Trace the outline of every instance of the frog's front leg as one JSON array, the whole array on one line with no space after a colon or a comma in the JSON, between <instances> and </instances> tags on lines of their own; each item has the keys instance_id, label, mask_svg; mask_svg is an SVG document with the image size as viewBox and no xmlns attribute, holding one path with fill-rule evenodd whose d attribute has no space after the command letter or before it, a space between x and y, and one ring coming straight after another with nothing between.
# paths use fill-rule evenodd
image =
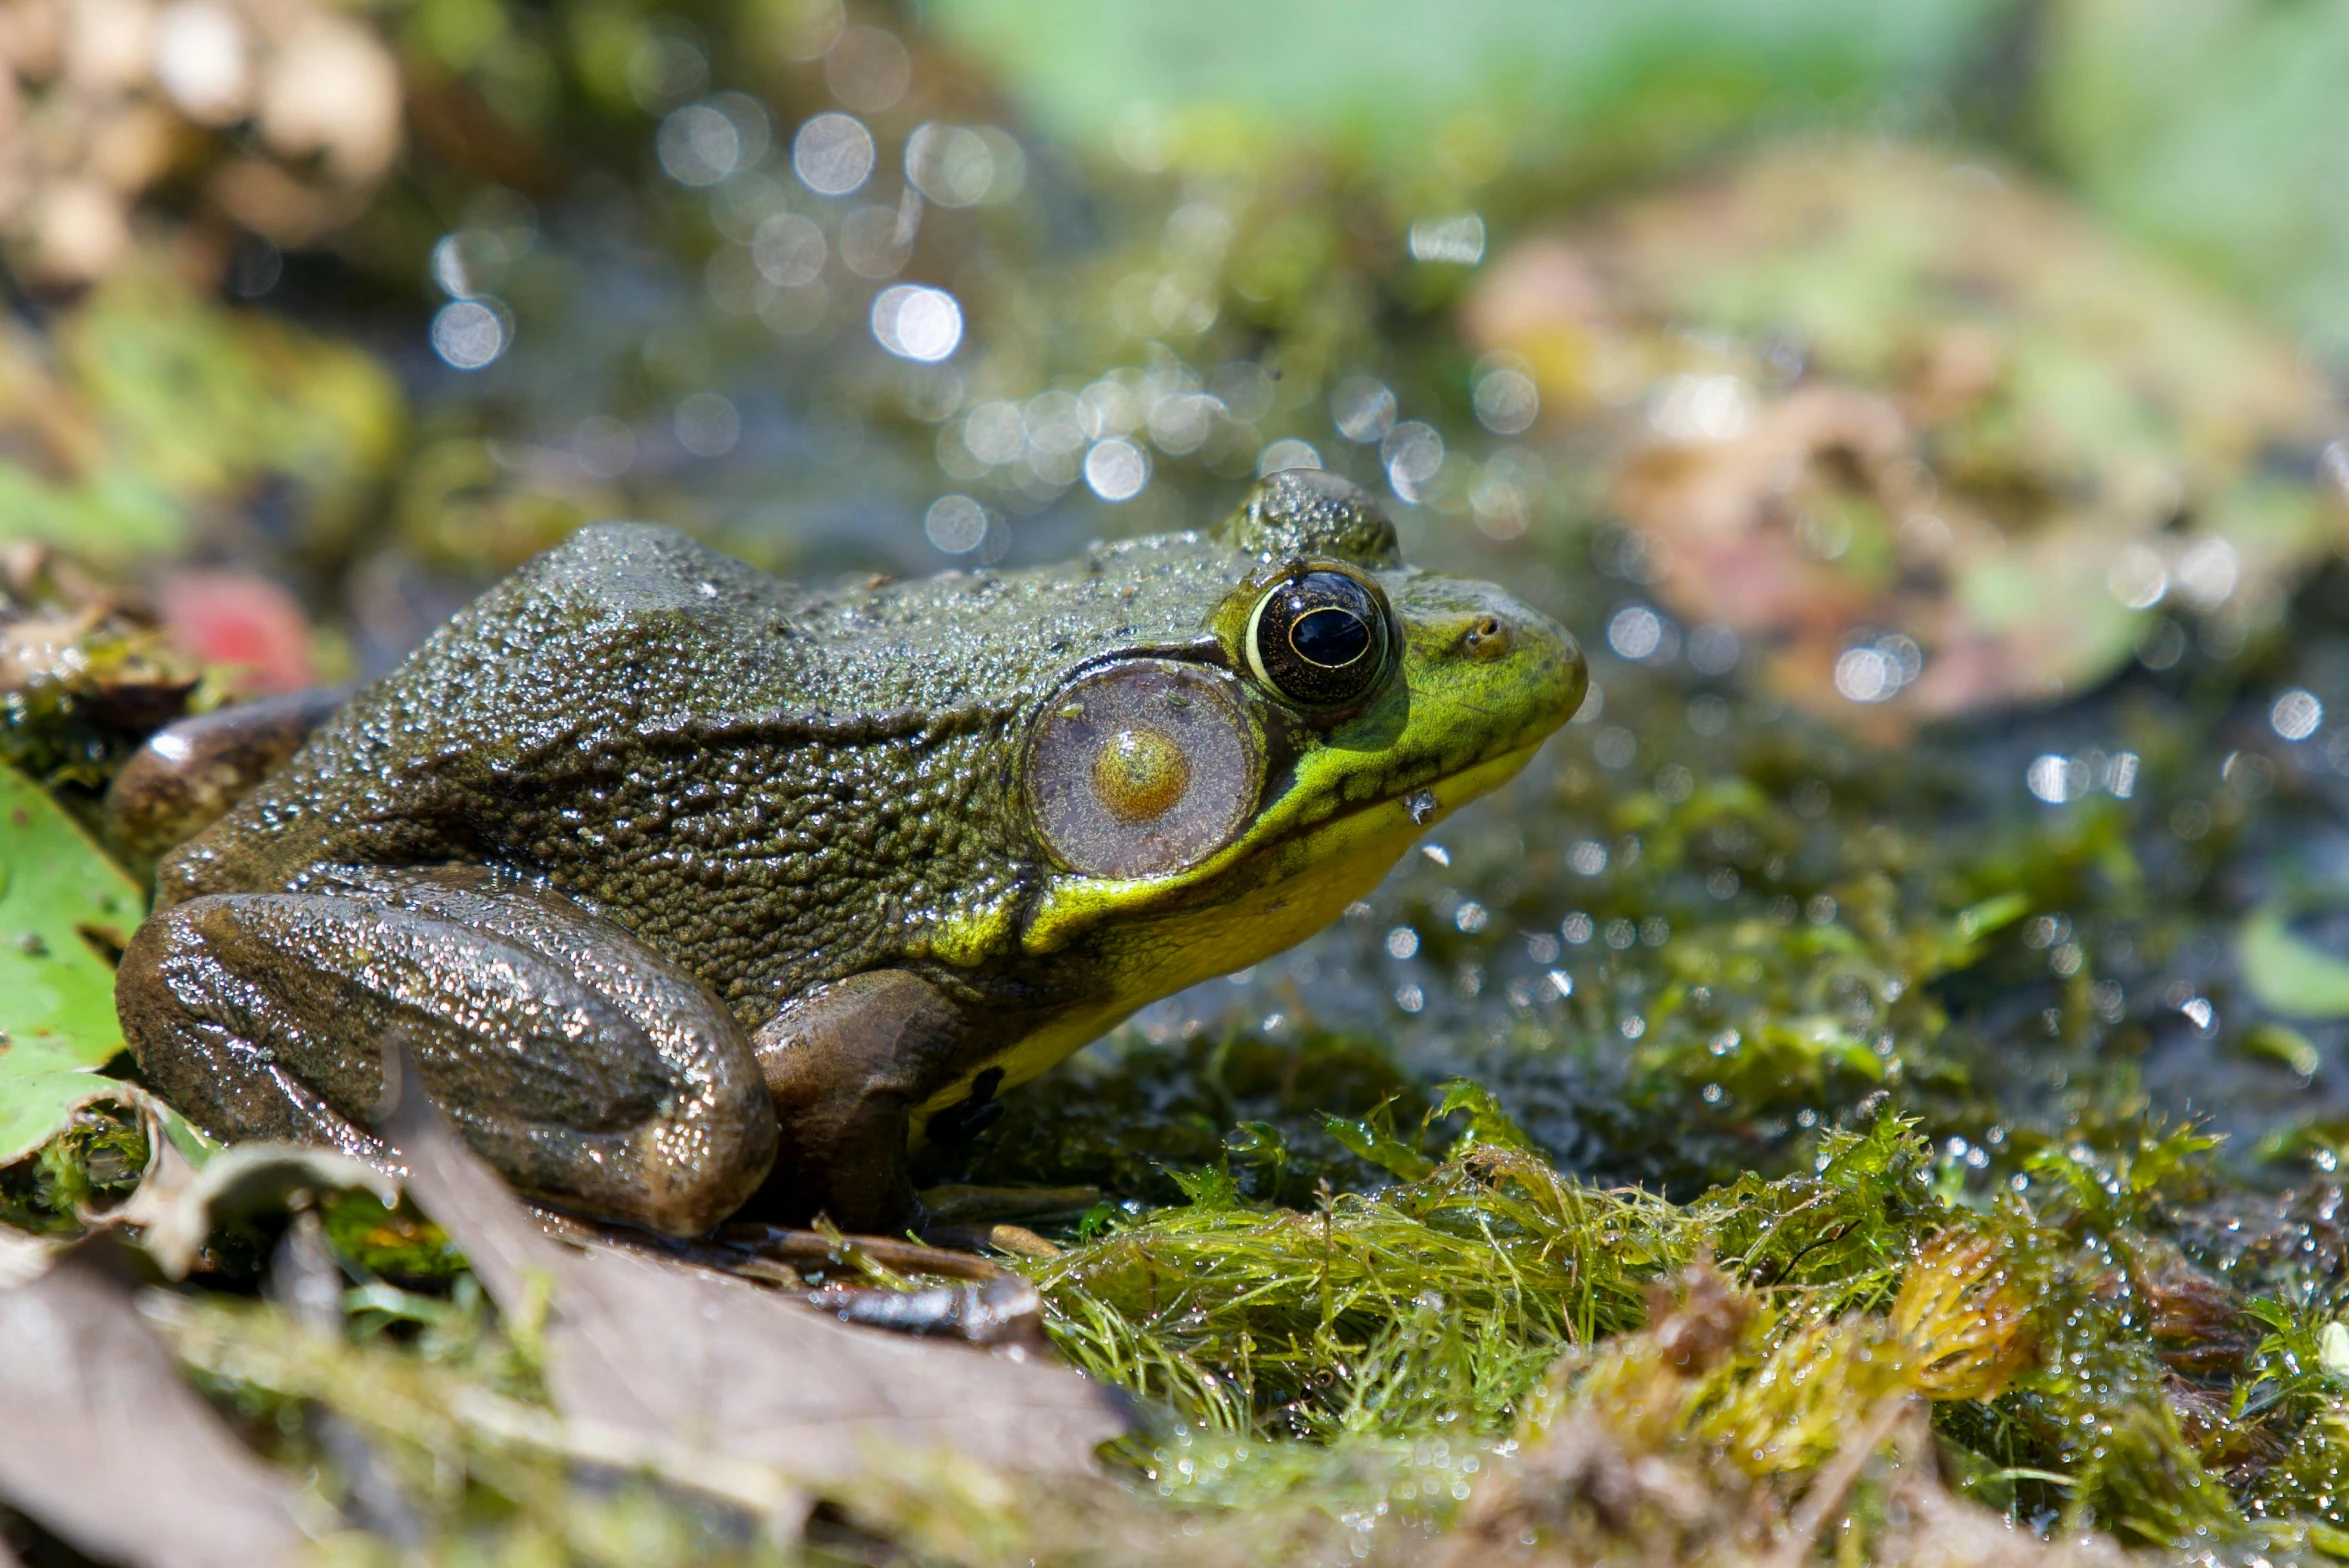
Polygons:
<instances>
[{"instance_id":1,"label":"frog's front leg","mask_svg":"<svg viewBox=\"0 0 2349 1568\"><path fill-rule=\"evenodd\" d=\"M133 938L119 972L118 1001L131 1048L150 1082L206 1130L231 1139L273 1138L330 1143L365 1156L383 1152L363 1126L380 1094L382 1038L397 1029L413 1044L424 1089L477 1149L521 1189L559 1206L677 1234L698 1234L725 1218L761 1185L776 1154L776 1121L750 1040L733 1015L684 969L562 895L483 867L419 869L324 868L295 893L204 896L160 910Z\"/></svg>"},{"instance_id":2,"label":"frog's front leg","mask_svg":"<svg viewBox=\"0 0 2349 1568\"><path fill-rule=\"evenodd\" d=\"M755 1206L761 1217L798 1224L823 1214L846 1231L879 1234L901 1229L918 1217L907 1149L913 1114L980 1064L1006 1020L978 1018L973 1009L910 970L890 969L855 974L794 997L753 1038L780 1126L780 1146L772 1177ZM989 1093L1002 1074L977 1074Z\"/></svg>"}]
</instances>

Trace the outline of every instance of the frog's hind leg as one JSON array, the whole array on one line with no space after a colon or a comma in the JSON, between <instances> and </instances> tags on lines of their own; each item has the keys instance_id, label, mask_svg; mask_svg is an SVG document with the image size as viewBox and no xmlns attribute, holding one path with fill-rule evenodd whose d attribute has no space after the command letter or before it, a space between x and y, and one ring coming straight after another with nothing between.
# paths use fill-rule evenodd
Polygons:
<instances>
[{"instance_id":1,"label":"frog's hind leg","mask_svg":"<svg viewBox=\"0 0 2349 1568\"><path fill-rule=\"evenodd\" d=\"M729 1215L764 1179L776 1152L776 1121L750 1041L732 1014L682 968L567 898L482 867L328 870L299 893L209 895L166 908L144 924L126 952L116 989L127 1037L149 1081L201 1126L221 1136L326 1142L366 1156L382 1149L360 1130L381 1094L381 1042L396 1029L412 1042L423 1086L473 1145L521 1189L559 1206L681 1235L700 1233Z\"/></svg>"}]
</instances>

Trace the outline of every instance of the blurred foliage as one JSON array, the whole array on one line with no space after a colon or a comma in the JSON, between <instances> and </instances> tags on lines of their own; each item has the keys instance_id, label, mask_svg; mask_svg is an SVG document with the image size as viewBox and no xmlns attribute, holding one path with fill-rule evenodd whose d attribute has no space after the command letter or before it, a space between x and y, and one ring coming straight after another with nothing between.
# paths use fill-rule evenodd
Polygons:
<instances>
[{"instance_id":1,"label":"blurred foliage","mask_svg":"<svg viewBox=\"0 0 2349 1568\"><path fill-rule=\"evenodd\" d=\"M930 13L937 31L997 67L1047 126L1084 144L1110 145L1143 168L1161 164L1195 142L1240 162L1252 146L1290 142L1340 147L1394 167L1451 201L1512 171L1555 179L1562 164L1589 175L1687 155L1758 120L1796 121L1845 96L1947 91L1981 63L2017 6L1998 0L1934 0L1894 7L1821 0L1744 4L1683 0L1637 7L1561 7L1520 0L1437 5L1418 0L1257 7L1225 0L1175 9L1011 0L945 0Z\"/></svg>"},{"instance_id":2,"label":"blurred foliage","mask_svg":"<svg viewBox=\"0 0 2349 1568\"><path fill-rule=\"evenodd\" d=\"M1636 199L1559 239L1533 238L1499 260L1466 307L1475 342L1516 356L1569 441L1631 446L1615 471L1613 506L1653 547L1640 573L1691 624L1723 626L1756 647L1778 692L1827 716L1897 732L1916 720L2094 687L2130 661L2165 597L2247 630L2281 620L2290 588L2346 536L2349 510L2317 472L2340 427L2322 376L2259 321L2112 239L2013 171L1880 147L1820 145L1784 149L1667 195ZM1512 371L1489 367L1484 390Z\"/></svg>"},{"instance_id":3,"label":"blurred foliage","mask_svg":"<svg viewBox=\"0 0 2349 1568\"><path fill-rule=\"evenodd\" d=\"M216 547L236 544L245 530L267 530L271 510L302 521L302 545L316 551L345 546L401 445L404 414L396 385L372 356L348 344L332 342L276 316L224 308L159 267L132 266L108 279L38 344L18 324L0 359L0 427L12 434L13 460L0 465L0 501L15 537L71 546L86 559L114 566L187 553L202 535Z\"/></svg>"},{"instance_id":4,"label":"blurred foliage","mask_svg":"<svg viewBox=\"0 0 2349 1568\"><path fill-rule=\"evenodd\" d=\"M281 244L309 244L357 214L400 151L401 81L389 52L363 19L314 0L224 0L196 7L157 6L142 0L15 0L0 17L0 246L13 270L38 286L70 288L105 277L133 260L142 200L159 200L178 220L175 247L190 265L217 266L241 229Z\"/></svg>"},{"instance_id":5,"label":"blurred foliage","mask_svg":"<svg viewBox=\"0 0 2349 1568\"><path fill-rule=\"evenodd\" d=\"M2332 85L2349 50L2349 20L2330 7L2269 6L2241 0L2203 6L2159 0L2061 0L2046 7L2044 60L2037 118L2048 154L2110 218L2188 259L2302 331L2335 363L2349 343L2349 322L2335 281L2349 255L2349 204L2339 195L2345 109Z\"/></svg>"}]
</instances>

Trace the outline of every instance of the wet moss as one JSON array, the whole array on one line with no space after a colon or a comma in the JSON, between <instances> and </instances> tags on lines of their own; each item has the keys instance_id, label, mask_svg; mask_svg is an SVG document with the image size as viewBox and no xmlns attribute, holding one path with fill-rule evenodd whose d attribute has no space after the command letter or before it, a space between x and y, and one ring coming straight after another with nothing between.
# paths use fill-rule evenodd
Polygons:
<instances>
[{"instance_id":1,"label":"wet moss","mask_svg":"<svg viewBox=\"0 0 2349 1568\"><path fill-rule=\"evenodd\" d=\"M75 1113L71 1125L29 1157L0 1168L0 1225L37 1235L73 1235L95 1214L115 1206L135 1192L150 1163L150 1146L138 1114L124 1106L98 1102Z\"/></svg>"}]
</instances>

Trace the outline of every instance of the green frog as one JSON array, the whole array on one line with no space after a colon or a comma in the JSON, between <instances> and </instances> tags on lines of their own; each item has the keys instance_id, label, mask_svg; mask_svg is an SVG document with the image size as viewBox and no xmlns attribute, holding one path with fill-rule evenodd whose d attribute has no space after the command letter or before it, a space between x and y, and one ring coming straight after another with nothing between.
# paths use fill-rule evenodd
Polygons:
<instances>
[{"instance_id":1,"label":"green frog","mask_svg":"<svg viewBox=\"0 0 2349 1568\"><path fill-rule=\"evenodd\" d=\"M382 1088L383 1041L404 1036L426 1093L516 1188L555 1207L677 1235L698 1235L737 1212L887 1232L919 1218L908 1150L983 1127L1003 1090L1036 1076L1147 1003L1293 946L1371 889L1426 827L1515 774L1582 700L1586 671L1569 634L1492 586L1404 567L1390 520L1334 475L1292 470L1264 480L1221 528L1101 544L1065 565L816 590L773 578L665 528L616 524L588 527L495 587L323 722L239 803L160 861L156 905L120 964L118 1001L129 1044L149 1082L213 1135L307 1141L386 1159L366 1124ZM223 749L164 732L144 777L194 750L217 772ZM281 712L261 754L290 749Z\"/></svg>"}]
</instances>

